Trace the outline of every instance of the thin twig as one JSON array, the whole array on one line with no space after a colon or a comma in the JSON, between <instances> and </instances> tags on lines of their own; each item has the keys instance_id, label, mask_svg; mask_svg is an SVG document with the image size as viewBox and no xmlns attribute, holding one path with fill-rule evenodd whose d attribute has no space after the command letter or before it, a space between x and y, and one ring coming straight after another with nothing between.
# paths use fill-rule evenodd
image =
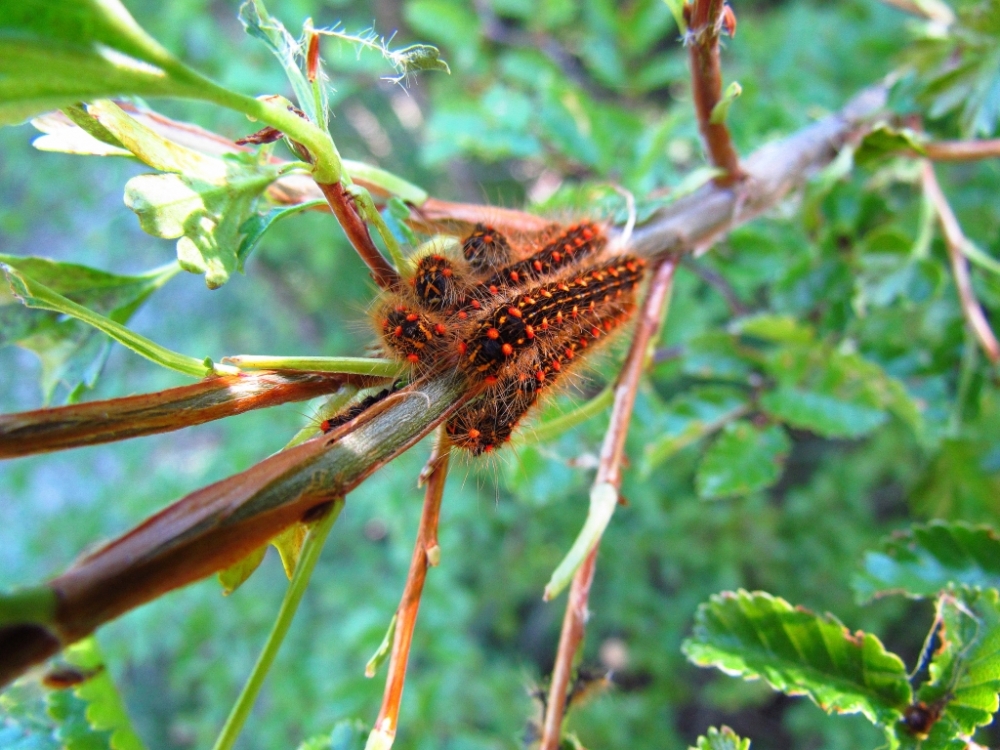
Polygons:
<instances>
[{"instance_id":1,"label":"thin twig","mask_svg":"<svg viewBox=\"0 0 1000 750\"><path fill-rule=\"evenodd\" d=\"M967 323L975 335L987 357L994 363L1000 361L1000 346L975 295L969 271L968 261L963 251L964 246L968 242L937 180L933 166L930 162L925 162L922 174L924 189L934 206L939 219L952 268L963 314Z\"/></svg>"},{"instance_id":2,"label":"thin twig","mask_svg":"<svg viewBox=\"0 0 1000 750\"><path fill-rule=\"evenodd\" d=\"M923 145L926 157L934 161L944 161L951 162L972 161L1000 157L1000 139L992 139L988 140L956 141L944 141L930 142Z\"/></svg>"},{"instance_id":3,"label":"thin twig","mask_svg":"<svg viewBox=\"0 0 1000 750\"><path fill-rule=\"evenodd\" d=\"M730 186L742 180L745 176L739 165L739 157L733 145L728 128L724 122L712 122L712 114L722 95L722 83L719 48L721 18L725 0L695 0L691 14L690 35L688 43L691 68L693 98L700 131L704 139L711 163L726 173L715 178L715 184L721 187Z\"/></svg>"},{"instance_id":4,"label":"thin twig","mask_svg":"<svg viewBox=\"0 0 1000 750\"><path fill-rule=\"evenodd\" d=\"M628 429L641 376L648 358L650 344L659 330L677 266L676 258L669 258L659 265L649 288L624 366L616 384L613 409L603 445L594 484L612 484L617 490L621 483L621 468ZM583 638L588 612L587 605L599 547L599 540L575 575L570 589L547 702L540 750L558 750L567 696L575 658Z\"/></svg>"},{"instance_id":5,"label":"thin twig","mask_svg":"<svg viewBox=\"0 0 1000 750\"><path fill-rule=\"evenodd\" d=\"M396 623L382 705L367 745L384 750L391 746L396 733L409 653L428 567L437 565L440 554L437 538L441 501L447 477L451 444L445 431L439 428L434 448L428 463L424 504L405 588L396 615Z\"/></svg>"},{"instance_id":6,"label":"thin twig","mask_svg":"<svg viewBox=\"0 0 1000 750\"><path fill-rule=\"evenodd\" d=\"M339 182L330 184L317 183L349 240L361 258L371 270L372 276L378 286L384 289L396 285L399 281L399 275L382 255L374 243L367 226L355 208L351 197Z\"/></svg>"}]
</instances>

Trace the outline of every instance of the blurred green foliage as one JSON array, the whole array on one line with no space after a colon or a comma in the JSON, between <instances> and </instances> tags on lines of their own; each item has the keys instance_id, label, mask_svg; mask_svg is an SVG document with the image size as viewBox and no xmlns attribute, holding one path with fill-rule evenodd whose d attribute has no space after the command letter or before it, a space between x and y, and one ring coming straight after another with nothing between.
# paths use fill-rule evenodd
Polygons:
<instances>
[{"instance_id":1,"label":"blurred green foliage","mask_svg":"<svg viewBox=\"0 0 1000 750\"><path fill-rule=\"evenodd\" d=\"M615 670L615 689L572 714L569 725L586 747L687 747L711 725L728 724L757 748L876 746L881 736L860 717L828 717L812 705L690 665L679 650L701 602L722 589L762 589L874 633L912 669L933 615L930 604L885 599L860 607L851 596L850 575L886 532L931 518L997 523L1000 498L1000 409L996 374L966 333L942 241L929 234L915 164L888 155L848 171L826 170L807 190L681 267L655 367L639 395L620 507L602 544L584 661ZM690 104L686 57L668 7L659 0L483 0L376 0L368 4L273 0L271 10L293 30L308 15L316 24L399 33L396 42L438 44L453 75L423 74L398 86L380 56L326 40L333 133L342 155L387 168L442 198L536 208L554 214L596 210L589 201L613 182L635 193L642 205L705 165ZM540 591L581 525L603 420L594 419L554 442L506 451L485 465L458 462L446 492L441 529L442 564L428 577L404 698L399 747L463 749L515 747L534 708L527 692L551 669L562 603L542 604ZM740 31L723 52L724 77L744 87L727 120L743 154L841 106L854 92L909 60L917 65L895 90L895 106L907 113L929 104L924 125L933 136L996 135L998 78L993 56L944 70L956 49L932 45L926 26L874 0L736 4ZM239 748L354 746L360 733L350 721L373 719L383 686L364 677L364 666L381 641L403 585L420 508L415 480L428 449L422 444L381 471L350 496ZM311 414L306 404L251 414L167 435L5 463L0 470L0 589L42 581L98 540L118 534L187 492L249 466L277 449ZM129 326L172 349L201 354L359 354L371 338L364 312L375 292L331 218L306 212L275 224L246 263L246 274L210 293L195 275L180 275L148 299ZM97 637L140 736L152 748L208 747L252 664L287 584L276 554L270 552L259 572L226 600L214 579L174 593L103 628ZM30 127L0 129L0 234L4 254L41 255L131 277L171 261L174 243L145 236L120 200L125 182L145 170L130 161L33 152ZM247 94L293 93L267 49L242 32L235 2L129 2L136 19L168 49L225 85ZM940 166L941 182L969 237L994 258L1000 257L1000 162ZM114 346L89 398L109 397L180 384L178 378ZM43 400L38 363L22 349L0 348L0 406L5 412L37 408ZM257 127L233 113L191 102L153 101L162 112L238 138ZM0 716L0 737L51 747L44 713ZM1000 312L1000 277L976 268L973 284L989 316ZM967 8L962 56L997 29ZM70 376L46 391L57 403L75 392ZM594 381L613 374L616 356L596 365ZM622 208L604 200L601 216Z\"/></svg>"}]
</instances>

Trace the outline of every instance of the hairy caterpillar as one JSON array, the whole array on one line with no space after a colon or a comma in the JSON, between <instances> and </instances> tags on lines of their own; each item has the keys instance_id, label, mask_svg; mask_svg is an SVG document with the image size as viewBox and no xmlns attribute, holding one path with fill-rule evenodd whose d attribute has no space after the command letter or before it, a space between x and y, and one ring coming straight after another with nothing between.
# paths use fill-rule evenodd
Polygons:
<instances>
[{"instance_id":1,"label":"hairy caterpillar","mask_svg":"<svg viewBox=\"0 0 1000 750\"><path fill-rule=\"evenodd\" d=\"M459 369L468 377L473 398L448 420L445 427L455 445L476 455L491 451L508 441L520 421L544 393L577 364L580 354L596 346L631 316L635 306L635 291L644 273L644 261L631 256L600 258L608 242L599 224L582 222L537 236L517 261L512 243L489 225L479 224L461 244L461 256L433 252L417 260L410 280L391 292L375 315L385 353L410 364L420 373Z\"/></svg>"}]
</instances>

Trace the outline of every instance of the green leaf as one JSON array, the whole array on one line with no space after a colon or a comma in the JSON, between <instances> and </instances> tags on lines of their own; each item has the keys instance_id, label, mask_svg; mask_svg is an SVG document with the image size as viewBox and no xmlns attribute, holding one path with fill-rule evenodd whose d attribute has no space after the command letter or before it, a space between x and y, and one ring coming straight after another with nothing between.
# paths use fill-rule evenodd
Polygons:
<instances>
[{"instance_id":1,"label":"green leaf","mask_svg":"<svg viewBox=\"0 0 1000 750\"><path fill-rule=\"evenodd\" d=\"M647 445L644 450L641 468L643 475L647 475L656 467L684 448L721 428L729 422L745 413L749 407L746 397L739 389L721 386L699 386L679 395L666 404L665 410L666 421L658 433L662 436Z\"/></svg>"},{"instance_id":2,"label":"green leaf","mask_svg":"<svg viewBox=\"0 0 1000 750\"><path fill-rule=\"evenodd\" d=\"M92 675L73 690L75 695L86 702L87 706L85 714L87 721L92 729L99 732L110 732L110 747L114 750L143 750L144 746L132 727L121 698L112 680L95 639L91 636L68 647L63 653L63 658L70 664Z\"/></svg>"},{"instance_id":3,"label":"green leaf","mask_svg":"<svg viewBox=\"0 0 1000 750\"><path fill-rule=\"evenodd\" d=\"M223 589L223 595L228 596L236 590L253 574L263 561L268 545L264 544L237 562L217 574Z\"/></svg>"},{"instance_id":4,"label":"green leaf","mask_svg":"<svg viewBox=\"0 0 1000 750\"><path fill-rule=\"evenodd\" d=\"M962 593L961 597L947 594L942 597L939 607L941 645L935 652L929 668L930 680L919 688L917 697L925 706L942 711L940 717L932 726L926 739L914 736L904 724L897 727L897 734L903 742L903 746L931 750L953 746L964 747L966 742L956 743L955 738L971 736L976 728L990 723L998 708L998 694L1000 686L1000 595L995 588L983 591Z\"/></svg>"},{"instance_id":5,"label":"green leaf","mask_svg":"<svg viewBox=\"0 0 1000 750\"><path fill-rule=\"evenodd\" d=\"M893 155L911 153L924 154L925 150L917 133L907 128L898 129L882 124L875 128L865 135L854 154L855 163L862 167L867 167L881 159Z\"/></svg>"},{"instance_id":6,"label":"green leaf","mask_svg":"<svg viewBox=\"0 0 1000 750\"><path fill-rule=\"evenodd\" d=\"M0 5L0 124L16 123L36 114L77 102L115 95L174 96L205 97L206 81L184 67L141 28L118 0L21 0Z\"/></svg>"},{"instance_id":7,"label":"green leaf","mask_svg":"<svg viewBox=\"0 0 1000 750\"><path fill-rule=\"evenodd\" d=\"M699 737L695 745L689 750L750 750L750 740L739 737L729 726L722 726L719 730L714 727L709 728L707 734Z\"/></svg>"},{"instance_id":8,"label":"green leaf","mask_svg":"<svg viewBox=\"0 0 1000 750\"><path fill-rule=\"evenodd\" d=\"M177 240L178 261L186 271L205 274L208 288L220 287L239 266L242 243L242 228L247 220L254 216L257 199L280 174L279 167L254 162L251 157L232 155L218 158L189 149L166 139L129 116L111 101L101 101L89 106L88 112L132 153L143 162L168 174L142 175L130 179L125 188L125 204L137 214L143 230L154 236Z\"/></svg>"},{"instance_id":9,"label":"green leaf","mask_svg":"<svg viewBox=\"0 0 1000 750\"><path fill-rule=\"evenodd\" d=\"M299 561L303 544L307 535L309 526L301 521L289 527L269 542L278 550L284 571L289 580L291 580Z\"/></svg>"},{"instance_id":10,"label":"green leaf","mask_svg":"<svg viewBox=\"0 0 1000 750\"><path fill-rule=\"evenodd\" d=\"M710 124L716 125L720 125L725 123L732 105L742 94L742 86L734 80L726 89L722 97L712 109L709 120Z\"/></svg>"},{"instance_id":11,"label":"green leaf","mask_svg":"<svg viewBox=\"0 0 1000 750\"><path fill-rule=\"evenodd\" d=\"M319 205L327 205L325 200L319 199L287 207L275 208L263 214L254 213L239 227L239 231L243 236L237 251L237 257L240 268L263 237L278 221Z\"/></svg>"},{"instance_id":12,"label":"green leaf","mask_svg":"<svg viewBox=\"0 0 1000 750\"><path fill-rule=\"evenodd\" d=\"M53 721L46 709L46 696L40 684L30 680L20 680L5 688L0 694L0 746L6 750L62 750L62 745L57 740Z\"/></svg>"},{"instance_id":13,"label":"green leaf","mask_svg":"<svg viewBox=\"0 0 1000 750\"><path fill-rule=\"evenodd\" d=\"M773 688L789 695L806 695L828 713L861 713L872 722L888 727L894 726L913 697L904 664L896 655L886 651L877 637L860 631L852 633L832 615L821 616L766 593L741 591L716 595L698 608L692 636L685 641L682 648L689 660L700 666L712 666L747 680L763 678Z\"/></svg>"},{"instance_id":14,"label":"green leaf","mask_svg":"<svg viewBox=\"0 0 1000 750\"><path fill-rule=\"evenodd\" d=\"M913 526L909 531L896 534L883 540L879 551L866 553L863 572L854 577L852 585L860 601L865 602L884 594L899 593L914 597L934 596L951 586L967 586L987 588L1000 588L1000 537L989 527L957 522L934 521L929 524Z\"/></svg>"},{"instance_id":15,"label":"green leaf","mask_svg":"<svg viewBox=\"0 0 1000 750\"><path fill-rule=\"evenodd\" d=\"M798 428L807 429L828 437L854 438L871 432L886 421L888 412L893 413L919 434L923 425L921 414L914 400L901 382L890 376L878 365L856 354L838 352L825 343L813 345L789 345L773 351L766 364L769 373L777 382L776 390L766 393L761 400L762 407L774 416Z\"/></svg>"},{"instance_id":16,"label":"green leaf","mask_svg":"<svg viewBox=\"0 0 1000 750\"><path fill-rule=\"evenodd\" d=\"M824 394L788 387L766 393L761 400L761 406L772 416L794 427L809 430L821 436L835 438L855 438L865 435L885 423L889 416L883 410L857 404Z\"/></svg>"},{"instance_id":17,"label":"green leaf","mask_svg":"<svg viewBox=\"0 0 1000 750\"><path fill-rule=\"evenodd\" d=\"M80 383L90 387L94 383L110 344L91 327L78 320L64 318L63 311L49 311L31 310L19 303L6 284L0 286L0 346L14 344L35 352L42 362L41 383L44 399L47 403L58 383L63 382L71 392ZM114 323L125 324L152 293L158 289L178 272L175 263L139 276L119 276L76 264L58 262L36 257L0 255L0 262L70 300L105 316Z\"/></svg>"},{"instance_id":18,"label":"green leaf","mask_svg":"<svg viewBox=\"0 0 1000 750\"><path fill-rule=\"evenodd\" d=\"M216 372L235 372L234 368L206 365L204 361L173 352L126 328L111 317L104 316L77 303L30 277L15 265L0 261L0 268L6 275L10 290L26 307L52 311L75 318L101 331L128 348L156 363L194 377L203 377Z\"/></svg>"},{"instance_id":19,"label":"green leaf","mask_svg":"<svg viewBox=\"0 0 1000 750\"><path fill-rule=\"evenodd\" d=\"M736 333L776 343L801 344L809 344L814 338L814 330L791 315L766 314L766 313L736 320L731 326L731 330Z\"/></svg>"},{"instance_id":20,"label":"green leaf","mask_svg":"<svg viewBox=\"0 0 1000 750\"><path fill-rule=\"evenodd\" d=\"M44 134L33 140L32 145L41 151L102 156L133 156L121 143L113 144L94 135L98 130L107 131L95 119L82 110L78 110L83 116L78 120L72 119L61 111L47 113L32 119L31 125ZM77 108L65 107L66 112Z\"/></svg>"},{"instance_id":21,"label":"green leaf","mask_svg":"<svg viewBox=\"0 0 1000 750\"><path fill-rule=\"evenodd\" d=\"M759 429L746 419L728 423L702 459L696 475L696 485L699 495L706 500L745 494L768 487L780 478L786 458L791 446L788 437L780 426L773 425Z\"/></svg>"}]
</instances>

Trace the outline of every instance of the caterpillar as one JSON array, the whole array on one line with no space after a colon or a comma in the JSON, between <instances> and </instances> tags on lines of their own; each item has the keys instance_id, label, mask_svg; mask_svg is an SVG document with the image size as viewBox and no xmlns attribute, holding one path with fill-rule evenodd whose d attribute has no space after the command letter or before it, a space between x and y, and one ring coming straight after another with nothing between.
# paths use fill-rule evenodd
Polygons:
<instances>
[{"instance_id":1,"label":"caterpillar","mask_svg":"<svg viewBox=\"0 0 1000 750\"><path fill-rule=\"evenodd\" d=\"M630 317L635 307L635 291L646 269L643 260L629 256L600 259L608 241L598 223L583 221L534 241L542 247L516 261L510 241L488 224L478 224L461 245L461 256L431 253L419 258L407 283L392 291L377 309L376 319L383 349L390 356L412 365L421 374L457 369L468 377L472 396L444 425L455 446L478 456L502 446L541 396L577 364L579 354L599 343Z\"/></svg>"}]
</instances>

